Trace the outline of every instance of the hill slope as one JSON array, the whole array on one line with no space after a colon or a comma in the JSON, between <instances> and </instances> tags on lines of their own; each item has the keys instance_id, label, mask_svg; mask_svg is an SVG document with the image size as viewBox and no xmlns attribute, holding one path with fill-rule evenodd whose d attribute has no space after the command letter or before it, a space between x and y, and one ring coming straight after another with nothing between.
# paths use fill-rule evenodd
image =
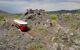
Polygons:
<instances>
[{"instance_id":1,"label":"hill slope","mask_svg":"<svg viewBox=\"0 0 80 50\"><path fill-rule=\"evenodd\" d=\"M54 11L50 11L47 13L80 13L80 9L76 9L78 10L64 10Z\"/></svg>"}]
</instances>

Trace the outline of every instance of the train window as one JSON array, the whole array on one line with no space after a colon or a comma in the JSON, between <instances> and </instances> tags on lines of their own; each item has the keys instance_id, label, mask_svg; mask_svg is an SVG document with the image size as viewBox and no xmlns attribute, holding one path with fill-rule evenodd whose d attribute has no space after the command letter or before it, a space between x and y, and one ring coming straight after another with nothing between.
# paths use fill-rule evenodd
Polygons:
<instances>
[{"instance_id":1,"label":"train window","mask_svg":"<svg viewBox=\"0 0 80 50\"><path fill-rule=\"evenodd\" d=\"M27 26L27 24L20 24L23 26Z\"/></svg>"}]
</instances>

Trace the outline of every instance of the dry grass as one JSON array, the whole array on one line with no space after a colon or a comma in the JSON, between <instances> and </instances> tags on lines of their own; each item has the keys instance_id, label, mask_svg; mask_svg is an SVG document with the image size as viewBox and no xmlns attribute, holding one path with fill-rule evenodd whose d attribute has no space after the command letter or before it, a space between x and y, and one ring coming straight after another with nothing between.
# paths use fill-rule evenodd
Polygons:
<instances>
[{"instance_id":1,"label":"dry grass","mask_svg":"<svg viewBox=\"0 0 80 50\"><path fill-rule=\"evenodd\" d=\"M29 43L26 47L27 50L45 50L44 46L40 43L38 42L31 42L33 43Z\"/></svg>"}]
</instances>

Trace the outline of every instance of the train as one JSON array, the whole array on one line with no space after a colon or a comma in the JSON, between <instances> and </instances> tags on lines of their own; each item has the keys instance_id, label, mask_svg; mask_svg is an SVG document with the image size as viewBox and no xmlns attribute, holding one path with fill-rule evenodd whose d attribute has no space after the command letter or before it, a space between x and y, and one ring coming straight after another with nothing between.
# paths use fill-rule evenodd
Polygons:
<instances>
[{"instance_id":1,"label":"train","mask_svg":"<svg viewBox=\"0 0 80 50\"><path fill-rule=\"evenodd\" d=\"M17 20L12 20L14 21L14 25L19 29L22 31L27 31L29 29L27 25L28 23L22 20L16 19Z\"/></svg>"}]
</instances>

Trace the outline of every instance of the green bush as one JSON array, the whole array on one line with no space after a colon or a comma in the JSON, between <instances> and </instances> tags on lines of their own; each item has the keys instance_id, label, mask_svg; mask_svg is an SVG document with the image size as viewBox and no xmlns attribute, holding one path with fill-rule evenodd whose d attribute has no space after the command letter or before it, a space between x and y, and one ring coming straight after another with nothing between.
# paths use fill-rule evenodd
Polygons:
<instances>
[{"instance_id":1,"label":"green bush","mask_svg":"<svg viewBox=\"0 0 80 50\"><path fill-rule=\"evenodd\" d=\"M70 20L70 16L64 16L65 21L66 20Z\"/></svg>"},{"instance_id":2,"label":"green bush","mask_svg":"<svg viewBox=\"0 0 80 50\"><path fill-rule=\"evenodd\" d=\"M56 20L58 18L56 16L52 15L50 17L51 20Z\"/></svg>"},{"instance_id":3,"label":"green bush","mask_svg":"<svg viewBox=\"0 0 80 50\"><path fill-rule=\"evenodd\" d=\"M0 16L0 21L3 21L4 20L4 16Z\"/></svg>"}]
</instances>

